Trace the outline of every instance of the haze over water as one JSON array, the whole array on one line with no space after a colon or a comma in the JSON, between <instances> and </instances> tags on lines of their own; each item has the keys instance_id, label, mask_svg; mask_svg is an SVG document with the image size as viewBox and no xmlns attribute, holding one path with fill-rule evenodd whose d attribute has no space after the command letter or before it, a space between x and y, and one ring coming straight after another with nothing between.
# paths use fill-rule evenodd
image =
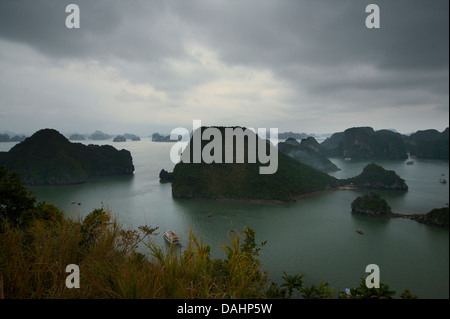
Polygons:
<instances>
[{"instance_id":1,"label":"haze over water","mask_svg":"<svg viewBox=\"0 0 450 319\"><path fill-rule=\"evenodd\" d=\"M399 295L404 289L408 289L420 298L449 298L449 229L425 225L406 219L385 219L351 215L350 204L356 197L365 194L367 190L344 190L323 192L307 196L294 203L276 204L244 202L222 202L210 200L183 200L171 198L171 184L159 184L159 173L161 169L172 171L174 165L170 160L169 153L173 143L156 143L145 137L141 142L129 141L122 143L87 141L83 143L110 144L119 149L124 148L130 150L135 167L134 175L93 179L84 184L63 186L30 187L38 200L58 205L69 217L79 213L83 216L103 205L109 207L123 225L135 228L145 224L160 227L159 235L153 239L160 245L165 245L162 234L165 229L171 229L180 234L183 242L187 241L190 229L210 247L213 258L223 258L221 245L228 242L231 230L242 231L245 226L254 228L258 242L268 241L261 252L260 258L271 279L279 282L284 271L290 274L305 273L304 281L306 285L318 285L320 281L328 281L335 290L358 286L361 277L366 277L365 266L374 263L380 267L381 282L388 284ZM406 181L409 191L379 191L395 212L408 213L426 213L432 209L445 206L449 201L449 185L439 183L440 174L450 175L448 161L414 159L414 165L406 165L406 161L373 161L387 169L396 171ZM332 160L341 170L332 174L340 179L360 174L365 165L372 161L348 161L333 158ZM0 143L0 151L7 151L15 143ZM355 232L359 227L364 231L364 236Z\"/></svg>"}]
</instances>

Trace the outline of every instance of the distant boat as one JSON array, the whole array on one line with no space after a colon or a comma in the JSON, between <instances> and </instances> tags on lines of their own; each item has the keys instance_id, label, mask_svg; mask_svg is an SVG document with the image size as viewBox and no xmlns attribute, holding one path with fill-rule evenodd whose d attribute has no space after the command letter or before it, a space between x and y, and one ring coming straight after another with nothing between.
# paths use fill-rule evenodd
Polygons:
<instances>
[{"instance_id":1,"label":"distant boat","mask_svg":"<svg viewBox=\"0 0 450 319\"><path fill-rule=\"evenodd\" d=\"M360 234L363 234L363 231L360 229L359 228L356 232Z\"/></svg>"},{"instance_id":2,"label":"distant boat","mask_svg":"<svg viewBox=\"0 0 450 319\"><path fill-rule=\"evenodd\" d=\"M346 161L350 161L352 159L350 157L346 157L345 159Z\"/></svg>"},{"instance_id":3,"label":"distant boat","mask_svg":"<svg viewBox=\"0 0 450 319\"><path fill-rule=\"evenodd\" d=\"M413 165L414 163L414 161L409 161L405 164L408 165Z\"/></svg>"},{"instance_id":4,"label":"distant boat","mask_svg":"<svg viewBox=\"0 0 450 319\"><path fill-rule=\"evenodd\" d=\"M171 244L180 244L179 238L177 234L170 230L166 230L163 235L165 240L169 242Z\"/></svg>"},{"instance_id":5,"label":"distant boat","mask_svg":"<svg viewBox=\"0 0 450 319\"><path fill-rule=\"evenodd\" d=\"M447 184L445 183L447 182L445 178L445 174L441 174L441 178L440 178L439 182L443 184Z\"/></svg>"}]
</instances>

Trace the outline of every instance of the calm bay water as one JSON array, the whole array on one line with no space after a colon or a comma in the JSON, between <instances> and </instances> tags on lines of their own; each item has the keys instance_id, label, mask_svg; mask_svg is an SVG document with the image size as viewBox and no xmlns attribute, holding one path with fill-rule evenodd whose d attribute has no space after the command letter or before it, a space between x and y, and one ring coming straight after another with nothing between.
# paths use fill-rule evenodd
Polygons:
<instances>
[{"instance_id":1,"label":"calm bay water","mask_svg":"<svg viewBox=\"0 0 450 319\"><path fill-rule=\"evenodd\" d=\"M323 192L302 198L296 203L276 204L241 202L224 202L201 200L181 200L172 198L170 184L160 184L158 176L161 169L172 170L174 165L170 160L169 153L172 143L155 143L145 138L139 142L128 141L123 143L104 142L120 148L131 150L135 167L135 175L92 179L86 184L63 186L30 187L38 200L56 204L69 216L79 213L83 217L96 208L107 205L124 226L136 228L144 224L160 227L160 234L154 240L163 246L162 230L171 229L180 234L183 241L187 241L190 229L211 248L212 257L223 258L221 245L228 242L231 229L241 231L245 226L254 228L258 242L268 241L261 252L260 258L271 279L279 282L284 271L291 274L305 272L304 282L308 285L328 281L336 290L358 286L360 278L366 277L365 266L374 263L380 267L381 281L400 294L405 288L423 298L449 298L449 230L426 225L405 219L380 219L351 215L350 204L357 197L367 192L362 190L344 190ZM449 185L438 183L441 174L449 175L449 161L414 159L414 165L406 165L406 161L374 161L386 169L394 170L405 180L409 187L408 192L386 191L380 192L395 212L408 213L425 213L434 208L445 206L449 201ZM339 178L358 175L369 161L346 161L339 159L331 159L341 170L332 174ZM7 151L15 143L0 143L0 151ZM359 227L364 231L364 236L355 232Z\"/></svg>"}]
</instances>

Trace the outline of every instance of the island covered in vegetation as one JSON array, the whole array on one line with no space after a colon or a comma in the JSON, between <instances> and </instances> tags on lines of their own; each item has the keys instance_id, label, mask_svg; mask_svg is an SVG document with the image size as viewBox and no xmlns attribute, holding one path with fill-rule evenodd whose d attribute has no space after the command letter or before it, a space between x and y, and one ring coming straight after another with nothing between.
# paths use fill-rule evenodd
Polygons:
<instances>
[{"instance_id":1,"label":"island covered in vegetation","mask_svg":"<svg viewBox=\"0 0 450 319\"><path fill-rule=\"evenodd\" d=\"M172 140L170 137L170 135L161 135L158 133L153 133L152 136L152 141L155 142L175 142L178 140Z\"/></svg>"},{"instance_id":2,"label":"island covered in vegetation","mask_svg":"<svg viewBox=\"0 0 450 319\"><path fill-rule=\"evenodd\" d=\"M274 151L278 152L278 170L273 174L259 174L259 167L264 164L259 162L251 163L247 161L240 163L207 163L203 162L195 163L182 161L176 164L172 172L168 172L163 169L160 174L160 182L172 182L172 193L174 197L179 198L233 199L281 201L294 201L299 197L306 194L324 190L337 189L341 186L351 185L355 187L373 189L386 189L407 190L408 188L404 180L399 177L395 172L386 170L380 166L373 163L366 166L361 174L349 179L338 179L329 175L295 159L274 148ZM192 157L193 147L192 137L188 147ZM207 144L207 141L202 141L201 152ZM244 142L244 151L247 152L248 142ZM225 127L218 127L222 132ZM236 141L232 148L236 149ZM223 144L221 149L226 150ZM248 153L243 156L247 159ZM269 147L269 143L264 144Z\"/></svg>"},{"instance_id":3,"label":"island covered in vegetation","mask_svg":"<svg viewBox=\"0 0 450 319\"><path fill-rule=\"evenodd\" d=\"M19 142L23 141L26 137L23 135L15 135L11 136L5 133L5 134L0 133L0 142Z\"/></svg>"},{"instance_id":4,"label":"island covered in vegetation","mask_svg":"<svg viewBox=\"0 0 450 319\"><path fill-rule=\"evenodd\" d=\"M360 188L376 189L395 190L408 190L408 187L404 180L393 171L391 170L386 170L382 167L374 163L370 163L364 168L362 173L357 176L351 178L339 180L342 185L353 185Z\"/></svg>"},{"instance_id":5,"label":"island covered in vegetation","mask_svg":"<svg viewBox=\"0 0 450 319\"><path fill-rule=\"evenodd\" d=\"M449 227L449 207L435 208L429 212L424 214L406 214L392 213L390 217L397 217L410 219L424 224L437 226L442 227Z\"/></svg>"},{"instance_id":6,"label":"island covered in vegetation","mask_svg":"<svg viewBox=\"0 0 450 319\"><path fill-rule=\"evenodd\" d=\"M449 128L447 127L444 131L440 132L434 129L419 131L409 135L400 134L391 130L382 130L376 131L370 127L354 127L348 129L343 132L338 132L333 134L319 145L321 145L320 154L329 157L338 157L366 159L407 159L408 155L419 158L440 159L449 159Z\"/></svg>"},{"instance_id":7,"label":"island covered in vegetation","mask_svg":"<svg viewBox=\"0 0 450 319\"><path fill-rule=\"evenodd\" d=\"M404 140L401 134L387 130L376 131L370 127L356 127L348 129L343 132L335 133L321 144L324 155L334 157L361 158L407 159L408 157Z\"/></svg>"},{"instance_id":8,"label":"island covered in vegetation","mask_svg":"<svg viewBox=\"0 0 450 319\"><path fill-rule=\"evenodd\" d=\"M73 143L57 131L53 129L44 129L37 132L22 142L16 145L8 152L0 152L0 164L11 170L17 172L21 177L24 183L28 185L60 185L80 183L86 182L88 177L99 176L133 174L134 168L131 153L126 150L120 150L108 145L86 145L79 143Z\"/></svg>"},{"instance_id":9,"label":"island covered in vegetation","mask_svg":"<svg viewBox=\"0 0 450 319\"><path fill-rule=\"evenodd\" d=\"M357 197L351 204L352 213L371 216L388 216L392 214L391 208L388 204L385 199L381 198L379 194L375 192L370 192L365 195Z\"/></svg>"},{"instance_id":10,"label":"island covered in vegetation","mask_svg":"<svg viewBox=\"0 0 450 319\"><path fill-rule=\"evenodd\" d=\"M407 218L424 224L445 227L449 227L449 207L436 208L427 213L421 214L402 214L393 212L386 200L381 197L378 193L372 191L362 196L357 197L351 204L351 212L357 214L366 216L396 218Z\"/></svg>"},{"instance_id":11,"label":"island covered in vegetation","mask_svg":"<svg viewBox=\"0 0 450 319\"><path fill-rule=\"evenodd\" d=\"M174 197L181 198L235 199L294 201L297 196L316 191L338 187L337 179L315 169L292 158L272 147L253 132L248 131L249 137L243 141L233 140L233 160L230 164L225 161L226 148L224 139L220 142L222 158L222 163L205 163L202 158L201 163L193 163L192 157L194 152L193 143L193 137L187 147L191 158L189 163L181 161L174 168L172 175L172 193ZM274 174L260 174L260 167L268 164L257 159L253 162L249 161L248 139L254 139L255 153L258 154L260 145L266 146L266 154L272 151L278 153L278 168ZM240 164L236 159L236 150L242 146L245 160ZM202 139L200 150L203 152L208 142ZM226 127L215 127L221 132L221 136L225 136ZM202 132L208 128L201 127ZM243 129L234 127L230 129Z\"/></svg>"},{"instance_id":12,"label":"island covered in vegetation","mask_svg":"<svg viewBox=\"0 0 450 319\"><path fill-rule=\"evenodd\" d=\"M433 159L449 159L449 129L448 127L442 132L433 129L418 131L404 138L406 145L407 149L413 157Z\"/></svg>"}]
</instances>

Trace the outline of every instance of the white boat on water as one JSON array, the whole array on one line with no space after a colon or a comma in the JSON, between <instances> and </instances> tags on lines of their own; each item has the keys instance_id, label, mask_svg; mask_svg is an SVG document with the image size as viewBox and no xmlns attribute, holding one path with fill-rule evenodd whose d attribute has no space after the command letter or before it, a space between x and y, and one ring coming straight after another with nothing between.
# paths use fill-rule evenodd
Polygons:
<instances>
[{"instance_id":1,"label":"white boat on water","mask_svg":"<svg viewBox=\"0 0 450 319\"><path fill-rule=\"evenodd\" d=\"M180 244L179 237L177 234L170 230L166 230L163 235L165 240L171 244Z\"/></svg>"}]
</instances>

